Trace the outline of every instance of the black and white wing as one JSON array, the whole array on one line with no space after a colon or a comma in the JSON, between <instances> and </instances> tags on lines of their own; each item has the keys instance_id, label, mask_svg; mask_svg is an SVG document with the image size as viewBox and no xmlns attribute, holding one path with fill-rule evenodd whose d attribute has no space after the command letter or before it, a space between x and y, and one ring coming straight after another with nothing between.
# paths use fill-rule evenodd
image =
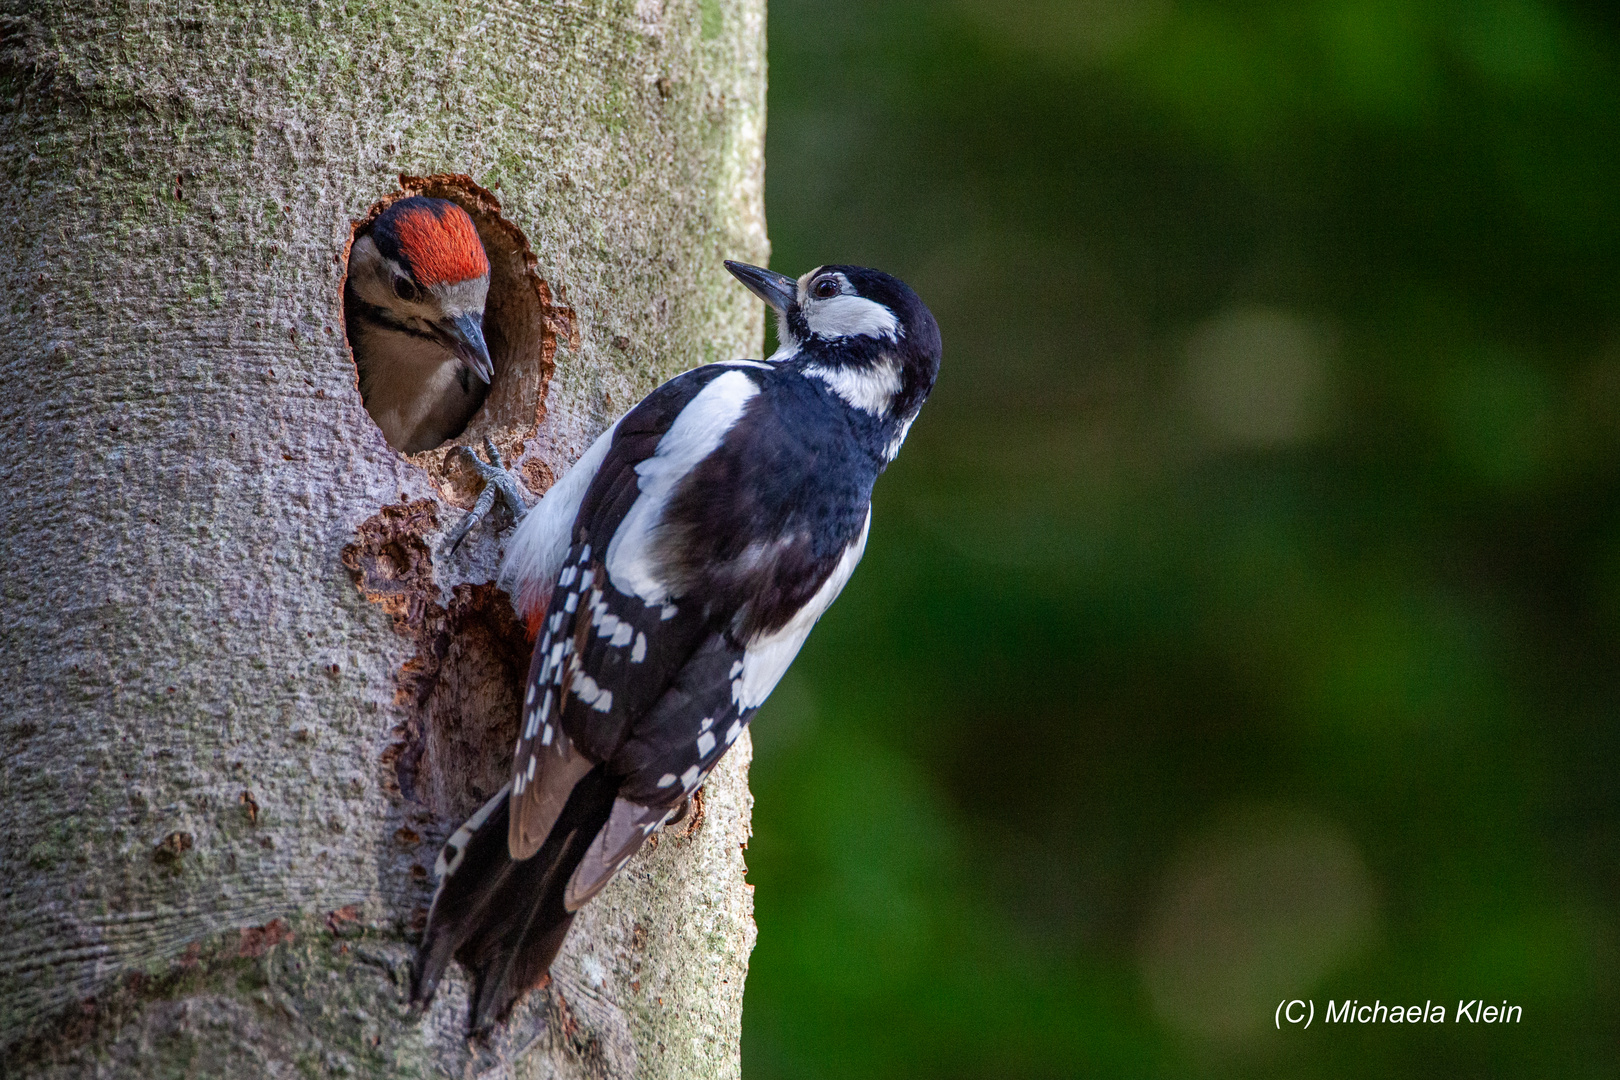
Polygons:
<instances>
[{"instance_id":1,"label":"black and white wing","mask_svg":"<svg viewBox=\"0 0 1620 1080\"><path fill-rule=\"evenodd\" d=\"M748 376L734 369L704 368L665 383L617 424L574 516L568 549L555 579L537 640L513 764L509 844L512 859L527 859L543 843L575 783L596 763L608 762L612 774L616 753L629 737L631 724L650 713L695 653L706 634L708 614L700 604L680 603L665 593L642 595L619 587L628 575L642 579L649 573L641 547L656 530L660 496L666 498L684 472L715 447L756 388ZM682 793L673 791L657 802L678 803ZM720 398L731 408L715 407Z\"/></svg>"},{"instance_id":2,"label":"black and white wing","mask_svg":"<svg viewBox=\"0 0 1620 1080\"><path fill-rule=\"evenodd\" d=\"M807 443L809 432L839 429L812 421L798 434L770 396L781 391L764 365L716 365L686 373L659 388L600 439L521 524L501 577L527 615L538 602L537 574L550 586L531 663L510 787L446 844L446 870L429 919L412 1000L427 1000L452 952L476 973L474 1028L499 1015L549 967L576 909L596 894L699 785L738 737L858 562L866 537L871 474L850 490L829 490L827 477L848 477L851 470L824 467L839 447Z\"/></svg>"}]
</instances>

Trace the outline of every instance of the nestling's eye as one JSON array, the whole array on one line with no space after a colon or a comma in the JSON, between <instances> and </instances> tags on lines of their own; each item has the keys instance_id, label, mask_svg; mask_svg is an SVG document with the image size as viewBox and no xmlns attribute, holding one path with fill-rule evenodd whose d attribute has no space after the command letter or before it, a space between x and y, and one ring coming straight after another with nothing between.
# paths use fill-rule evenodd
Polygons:
<instances>
[{"instance_id":1,"label":"nestling's eye","mask_svg":"<svg viewBox=\"0 0 1620 1080\"><path fill-rule=\"evenodd\" d=\"M407 277L398 276L393 279L393 291L400 300L411 303L415 303L421 301L421 291L416 284Z\"/></svg>"},{"instance_id":2,"label":"nestling's eye","mask_svg":"<svg viewBox=\"0 0 1620 1080\"><path fill-rule=\"evenodd\" d=\"M837 278L833 276L827 276L818 279L812 283L810 292L817 298L825 299L839 294L841 290L840 284Z\"/></svg>"}]
</instances>

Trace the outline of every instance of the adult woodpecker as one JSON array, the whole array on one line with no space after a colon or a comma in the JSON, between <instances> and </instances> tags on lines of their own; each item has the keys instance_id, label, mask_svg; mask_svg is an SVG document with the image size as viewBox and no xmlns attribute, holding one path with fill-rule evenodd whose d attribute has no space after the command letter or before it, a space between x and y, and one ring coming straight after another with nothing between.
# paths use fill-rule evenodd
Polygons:
<instances>
[{"instance_id":1,"label":"adult woodpecker","mask_svg":"<svg viewBox=\"0 0 1620 1080\"><path fill-rule=\"evenodd\" d=\"M392 203L351 246L345 292L346 327L360 375L360 389L365 406L393 448L409 453L430 449L461 433L486 396L494 372L483 334L482 324L491 267L472 220L462 208L446 200L415 196Z\"/></svg>"},{"instance_id":2,"label":"adult woodpecker","mask_svg":"<svg viewBox=\"0 0 1620 1080\"><path fill-rule=\"evenodd\" d=\"M767 361L741 360L698 367L666 382L609 428L519 523L498 578L537 633L510 782L451 836L437 861L439 883L413 973L412 1002L429 1002L452 955L474 974L470 1022L475 1032L506 1016L516 998L544 977L578 908L599 892L653 831L680 812L788 668L816 621L842 589L865 549L873 484L896 455L936 378L942 345L934 317L910 288L882 271L826 265L797 279L729 261L728 270L776 310L782 348ZM522 503L508 475L472 459L520 514Z\"/></svg>"}]
</instances>

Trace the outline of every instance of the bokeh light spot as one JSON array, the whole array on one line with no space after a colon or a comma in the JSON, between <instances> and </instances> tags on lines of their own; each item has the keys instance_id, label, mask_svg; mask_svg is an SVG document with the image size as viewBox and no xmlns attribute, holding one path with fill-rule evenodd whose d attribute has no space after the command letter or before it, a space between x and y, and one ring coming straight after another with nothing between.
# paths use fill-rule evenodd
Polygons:
<instances>
[{"instance_id":1,"label":"bokeh light spot","mask_svg":"<svg viewBox=\"0 0 1620 1080\"><path fill-rule=\"evenodd\" d=\"M1141 957L1141 974L1159 1019L1180 1035L1226 1043L1238 1043L1268 1027L1275 1003L1286 997L1307 997L1320 981L1353 956L1373 932L1373 892L1367 869L1354 841L1341 827L1303 812L1284 808L1256 808L1237 813L1191 844L1172 860L1148 919Z\"/></svg>"},{"instance_id":2,"label":"bokeh light spot","mask_svg":"<svg viewBox=\"0 0 1620 1080\"><path fill-rule=\"evenodd\" d=\"M1329 419L1330 366L1334 349L1331 337L1307 319L1283 309L1265 306L1242 306L1223 311L1198 327L1187 344L1186 384L1193 407L1216 442L1237 446L1266 447L1304 441L1323 432Z\"/></svg>"}]
</instances>

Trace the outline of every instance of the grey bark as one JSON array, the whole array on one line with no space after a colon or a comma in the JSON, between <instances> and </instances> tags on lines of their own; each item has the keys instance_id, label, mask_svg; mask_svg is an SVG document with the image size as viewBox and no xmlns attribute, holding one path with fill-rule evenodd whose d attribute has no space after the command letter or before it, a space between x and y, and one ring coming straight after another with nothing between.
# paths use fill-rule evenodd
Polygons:
<instances>
[{"instance_id":1,"label":"grey bark","mask_svg":"<svg viewBox=\"0 0 1620 1080\"><path fill-rule=\"evenodd\" d=\"M466 986L457 975L424 1018L406 1014L401 991L438 841L504 777L526 649L493 577L501 537L484 526L453 559L438 549L473 494L445 448L406 459L390 450L362 407L342 329L341 286L351 227L402 187L452 196L473 210L495 265L496 387L460 444L493 437L541 489L613 418L668 375L706 361L758 354L762 311L721 269L724 256L762 262L763 0L431 0L12 3L0 19L0 372L0 750L0 1073L22 1075L736 1076L742 989L754 929L741 852L750 828L744 739L707 784L701 816L665 835L581 915L553 975L487 1044L463 1038Z\"/></svg>"}]
</instances>

